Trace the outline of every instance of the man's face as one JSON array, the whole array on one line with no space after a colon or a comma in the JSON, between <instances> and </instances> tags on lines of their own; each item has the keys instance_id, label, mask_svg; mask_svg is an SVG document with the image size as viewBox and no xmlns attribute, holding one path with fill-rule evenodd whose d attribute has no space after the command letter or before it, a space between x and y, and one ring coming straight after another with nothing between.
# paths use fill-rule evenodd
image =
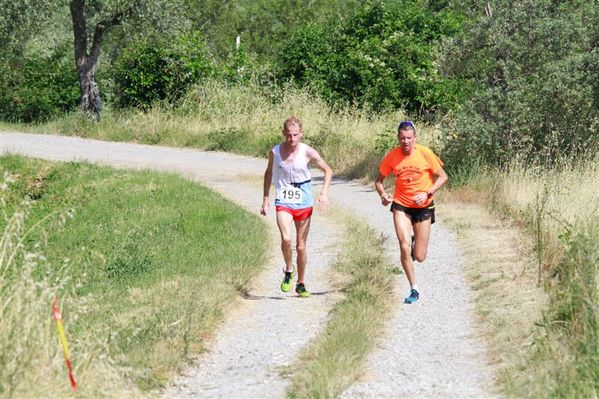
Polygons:
<instances>
[{"instance_id":1,"label":"man's face","mask_svg":"<svg viewBox=\"0 0 599 399\"><path fill-rule=\"evenodd\" d=\"M295 125L296 124L292 124L287 126L287 128L283 133L286 143L287 143L293 146L297 145L300 141L302 137L303 134L299 126Z\"/></svg>"},{"instance_id":2,"label":"man's face","mask_svg":"<svg viewBox=\"0 0 599 399\"><path fill-rule=\"evenodd\" d=\"M410 154L413 149L414 144L415 140L415 131L412 129L401 129L398 133L398 138L402 151L406 154Z\"/></svg>"}]
</instances>

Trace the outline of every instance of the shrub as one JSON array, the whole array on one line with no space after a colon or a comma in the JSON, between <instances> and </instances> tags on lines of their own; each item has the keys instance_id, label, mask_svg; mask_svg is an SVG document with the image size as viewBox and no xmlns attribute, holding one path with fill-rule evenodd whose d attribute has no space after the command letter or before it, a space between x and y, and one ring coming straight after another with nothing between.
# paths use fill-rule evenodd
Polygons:
<instances>
[{"instance_id":1,"label":"shrub","mask_svg":"<svg viewBox=\"0 0 599 399\"><path fill-rule=\"evenodd\" d=\"M465 29L462 36L446 49L445 71L452 77L469 81L475 89L457 113L453 125L447 129L447 149L445 153L450 165L458 167L473 163L506 165L515 155L530 161L551 165L562 157L573 157L596 150L599 143L599 105L597 101L597 69L599 54L596 47L597 35L593 30L599 23L599 14L593 4L580 2L556 3L543 0L514 1L495 1L491 8L488 2L476 2L471 9L473 22Z\"/></svg>"},{"instance_id":2,"label":"shrub","mask_svg":"<svg viewBox=\"0 0 599 399\"><path fill-rule=\"evenodd\" d=\"M159 43L152 41L145 41L133 45L125 50L117 61L115 67L116 105L122 107L136 107L147 109L155 102L165 100L169 102L177 101L193 84L212 73L214 69L207 52L206 44L200 36L191 34L182 36L172 43Z\"/></svg>"},{"instance_id":3,"label":"shrub","mask_svg":"<svg viewBox=\"0 0 599 399\"><path fill-rule=\"evenodd\" d=\"M74 63L65 49L58 49L48 57L37 54L28 55L23 57L10 57L6 59L0 59L0 119L15 122L30 122L46 120L75 108L79 101L79 86Z\"/></svg>"},{"instance_id":4,"label":"shrub","mask_svg":"<svg viewBox=\"0 0 599 399\"><path fill-rule=\"evenodd\" d=\"M432 111L453 107L463 94L460 85L446 79L439 74L435 61L436 45L442 38L458 31L461 23L459 15L445 8L433 13L423 2L405 0L398 2L366 2L353 17L340 23L329 24L333 27L309 23L298 29L283 46L279 54L279 79L292 79L299 83L308 85L329 101L368 104L376 110L406 108L410 111Z\"/></svg>"}]
</instances>

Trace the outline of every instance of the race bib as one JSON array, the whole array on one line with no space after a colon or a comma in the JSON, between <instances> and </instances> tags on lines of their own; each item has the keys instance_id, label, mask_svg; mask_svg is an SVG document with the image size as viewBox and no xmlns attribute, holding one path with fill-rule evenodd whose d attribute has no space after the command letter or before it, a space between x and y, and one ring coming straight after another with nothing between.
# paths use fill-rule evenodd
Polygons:
<instances>
[{"instance_id":1,"label":"race bib","mask_svg":"<svg viewBox=\"0 0 599 399\"><path fill-rule=\"evenodd\" d=\"M301 204L303 197L303 193L300 188L288 187L278 189L276 199L284 203L293 204Z\"/></svg>"}]
</instances>

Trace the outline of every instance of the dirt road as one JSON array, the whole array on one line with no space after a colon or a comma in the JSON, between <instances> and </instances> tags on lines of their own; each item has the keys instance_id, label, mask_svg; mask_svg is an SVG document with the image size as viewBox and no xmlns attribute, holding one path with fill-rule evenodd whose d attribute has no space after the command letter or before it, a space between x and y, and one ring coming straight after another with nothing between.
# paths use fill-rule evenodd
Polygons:
<instances>
[{"instance_id":1,"label":"dirt road","mask_svg":"<svg viewBox=\"0 0 599 399\"><path fill-rule=\"evenodd\" d=\"M494 373L485 360L485 346L475 335L471 294L463 277L460 255L455 246L455 238L439 221L433 227L429 257L424 263L415 266L422 299L414 305L403 305L402 300L409 288L404 275L397 276L394 292L388 294L397 297L397 305L388 317L383 337L368 359L363 377L342 394L344 398L450 397L475 398L496 396L493 386ZM341 237L338 227L321 215L315 215L309 239L309 288L317 294L306 300L278 292L281 263L273 214L269 218L273 240L270 264L254 279L249 299L238 299L238 304L221 327L216 338L196 365L174 381L164 393L164 397L246 397L277 398L284 397L287 381L279 375L280 365L292 365L297 354L325 325L330 308L340 295L331 290L329 265L342 249L338 241ZM266 165L266 160L228 154L154 146L107 142L67 137L13 133L0 133L0 153L16 153L46 159L64 161L78 160L124 168L143 168L175 172L210 187L253 212L258 212L261 201L261 176ZM390 258L399 266L399 253L389 210L382 207L374 190L354 182L335 179L330 191L331 203L350 211L389 237L386 249ZM315 177L315 190L318 191L319 178Z\"/></svg>"}]
</instances>

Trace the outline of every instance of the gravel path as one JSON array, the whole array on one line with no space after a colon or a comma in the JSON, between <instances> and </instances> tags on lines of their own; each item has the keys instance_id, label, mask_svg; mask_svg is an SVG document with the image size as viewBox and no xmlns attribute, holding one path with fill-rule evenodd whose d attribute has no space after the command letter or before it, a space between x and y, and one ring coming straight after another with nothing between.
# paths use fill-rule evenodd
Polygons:
<instances>
[{"instance_id":1,"label":"gravel path","mask_svg":"<svg viewBox=\"0 0 599 399\"><path fill-rule=\"evenodd\" d=\"M404 275L397 276L393 295L397 300L397 305L389 316L383 338L369 357L363 377L340 396L344 398L379 398L383 397L442 398L450 397L479 398L494 397L493 370L486 362L484 345L475 333L471 295L463 277L460 255L456 250L455 237L439 223L434 224L428 260L415 266L421 298L416 304L408 305L401 303L409 288ZM252 289L248 298L241 298L198 363L173 382L164 397L210 397L283 398L287 382L280 375L280 366L293 364L293 359L302 347L324 327L329 310L340 295L331 291L329 265L339 249L335 228L327 218L316 214L309 238L309 289L320 294L306 300L278 292L281 262L278 245L273 245L270 264L252 283ZM257 211L260 205L261 193L259 179L246 177L262 175L267 161L235 155L164 147L105 142L67 137L0 133L0 152L19 153L52 160L82 160L126 168L147 168L176 172L207 185L252 211ZM389 237L386 243L388 255L399 266L399 251L389 211L381 206L372 188L335 178L330 191L331 201L356 215ZM279 243L272 213L269 218L273 238Z\"/></svg>"},{"instance_id":2,"label":"gravel path","mask_svg":"<svg viewBox=\"0 0 599 399\"><path fill-rule=\"evenodd\" d=\"M397 305L389 316L382 339L368 358L364 376L340 396L344 398L487 398L496 396L493 387L494 375L492 369L486 362L484 343L476 336L471 293L462 274L462 264L459 253L456 249L456 237L442 226L442 222L438 220L433 226L428 256L424 263L415 263L416 278L421 296L417 303L409 305L403 304L403 298L409 294L409 285L404 274L396 276L395 290L392 294L397 300ZM352 209L354 213L388 237L385 243L389 258L400 270L399 247L393 226L391 212L381 206L378 195L371 189L354 182L336 181L331 190L330 197L345 209Z\"/></svg>"}]
</instances>

